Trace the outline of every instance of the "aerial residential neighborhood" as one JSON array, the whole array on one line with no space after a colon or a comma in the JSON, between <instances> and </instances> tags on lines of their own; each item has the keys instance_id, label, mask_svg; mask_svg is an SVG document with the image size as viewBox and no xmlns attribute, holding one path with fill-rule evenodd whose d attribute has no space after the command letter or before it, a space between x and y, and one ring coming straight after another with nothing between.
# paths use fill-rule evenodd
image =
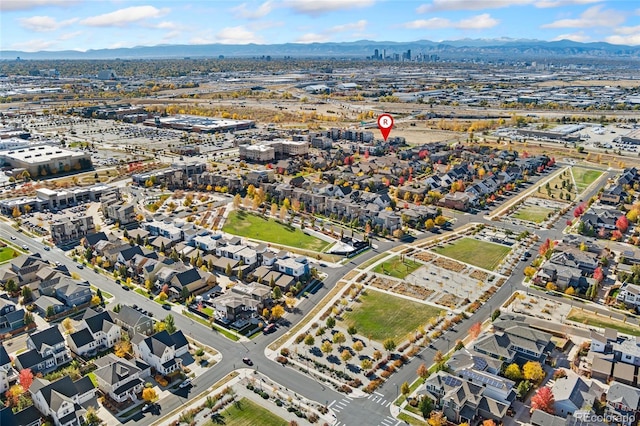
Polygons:
<instances>
[{"instance_id":1,"label":"aerial residential neighborhood","mask_svg":"<svg viewBox=\"0 0 640 426\"><path fill-rule=\"evenodd\" d=\"M538 2L319 2L294 1L221 4L210 1L143 5L125 2L5 2L0 41L0 426L152 425L509 426L639 425L640 412L640 153L638 61L637 12L629 2L594 1ZM505 37L474 38L495 26ZM521 21L518 38L504 25ZM82 41L91 26L98 40ZM373 18L386 36L374 35ZM582 29L575 33L554 33L563 28Z\"/></svg>"}]
</instances>

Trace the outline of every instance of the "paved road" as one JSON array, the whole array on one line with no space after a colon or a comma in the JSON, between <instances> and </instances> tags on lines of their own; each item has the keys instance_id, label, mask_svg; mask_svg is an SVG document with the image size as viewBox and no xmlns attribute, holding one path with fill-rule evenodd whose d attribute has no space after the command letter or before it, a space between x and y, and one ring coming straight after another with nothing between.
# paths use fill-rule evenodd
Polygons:
<instances>
[{"instance_id":1,"label":"paved road","mask_svg":"<svg viewBox=\"0 0 640 426\"><path fill-rule=\"evenodd\" d=\"M467 335L472 324L490 317L492 311L501 306L515 290L525 290L522 284L525 262L518 262L507 282L470 318L462 322L419 353L415 359L400 369L374 394L367 398L351 399L319 383L294 369L281 366L265 358L264 353L267 345L287 331L288 326L280 326L276 332L268 336L258 336L250 342L232 342L208 328L181 315L174 315L176 326L198 341L205 342L220 352L223 357L222 361L194 380L194 387L190 391L181 390L161 401L163 415L182 405L191 397L241 366L243 357L251 357L257 370L269 375L272 379L311 400L331 404L337 415L337 422L342 425L361 425L365 420L368 425L390 426L399 422L390 416L390 402L397 396L398 388L404 381L411 382L416 378L416 370L421 363L431 364L436 351L446 352ZM5 222L0 222L0 227L3 235L14 235L19 245L27 245L32 252L42 253L44 258L53 262L58 261L68 266L70 271L78 273L82 278L114 295L114 303L135 303L152 312L156 318L163 318L167 313L156 303L132 291L125 291L112 280L89 269L80 269L59 249L53 248L48 252L43 251L43 244L17 232ZM305 313L310 311L346 273L381 253L401 244L385 240L377 240L375 250L369 250L340 268L318 268L328 275L322 287L314 294L302 301L297 312L288 314L286 319L291 326L301 320ZM530 250L535 251L546 238L556 239L560 237L571 212L559 219L553 228L535 230L541 240ZM477 215L455 214L456 221L454 227L458 228L472 222L496 224ZM133 419L128 423L147 426L158 418L147 413ZM531 229L521 225L502 222L499 227L518 233ZM598 191L594 186L582 198L587 199ZM607 172L610 178L614 172Z\"/></svg>"}]
</instances>

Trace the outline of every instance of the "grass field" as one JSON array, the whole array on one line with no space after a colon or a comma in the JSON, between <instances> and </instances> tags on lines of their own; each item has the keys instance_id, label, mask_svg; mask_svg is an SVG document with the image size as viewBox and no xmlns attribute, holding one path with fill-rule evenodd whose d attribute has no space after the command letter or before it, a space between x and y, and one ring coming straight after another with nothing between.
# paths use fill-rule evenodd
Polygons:
<instances>
[{"instance_id":1,"label":"grass field","mask_svg":"<svg viewBox=\"0 0 640 426\"><path fill-rule=\"evenodd\" d=\"M223 231L240 236L268 242L320 252L326 249L331 244L305 233L298 228L286 225L271 219L267 219L254 214L248 213L241 211L232 211L227 218L223 227Z\"/></svg>"},{"instance_id":2,"label":"grass field","mask_svg":"<svg viewBox=\"0 0 640 426\"><path fill-rule=\"evenodd\" d=\"M237 403L233 403L221 413L222 415L223 424L227 426L252 426L256 425L267 426L285 426L288 424L285 420L251 401L245 398L241 398ZM204 426L213 426L220 424L210 419Z\"/></svg>"},{"instance_id":3,"label":"grass field","mask_svg":"<svg viewBox=\"0 0 640 426\"><path fill-rule=\"evenodd\" d=\"M544 207L531 205L528 205L518 209L516 213L512 215L513 217L521 220L530 221L536 223L540 223L544 222L547 218L549 213L550 213L554 210Z\"/></svg>"},{"instance_id":4,"label":"grass field","mask_svg":"<svg viewBox=\"0 0 640 426\"><path fill-rule=\"evenodd\" d=\"M566 170L562 169L561 173L557 173L547 184L543 184L538 186L535 192L532 193L532 196L544 199L548 199L563 202L561 201L570 201L575 199L577 188L573 187L571 192L567 191L568 186L563 187L563 180L567 186L569 183L573 184L573 181L571 177L570 170ZM567 200L567 195L571 199Z\"/></svg>"},{"instance_id":5,"label":"grass field","mask_svg":"<svg viewBox=\"0 0 640 426\"><path fill-rule=\"evenodd\" d=\"M0 248L0 263L2 263L10 260L17 256L19 253L14 250L13 248L9 247L4 247Z\"/></svg>"},{"instance_id":6,"label":"grass field","mask_svg":"<svg viewBox=\"0 0 640 426\"><path fill-rule=\"evenodd\" d=\"M598 315L585 311L574 308L569 312L567 319L576 322L596 327L604 328L606 327L614 329L622 333L635 336L640 336L640 328L631 324L627 324L621 321Z\"/></svg>"},{"instance_id":7,"label":"grass field","mask_svg":"<svg viewBox=\"0 0 640 426\"><path fill-rule=\"evenodd\" d=\"M511 250L509 247L499 244L483 241L472 238L463 238L443 247L439 247L432 249L437 253L460 261L469 264L488 270L494 270L500 262Z\"/></svg>"},{"instance_id":8,"label":"grass field","mask_svg":"<svg viewBox=\"0 0 640 426\"><path fill-rule=\"evenodd\" d=\"M369 289L360 299L361 301L353 310L345 315L343 322L348 326L355 325L359 335L381 342L388 338L395 338L397 343L403 340L408 334L417 330L419 326L426 324L430 318L437 316L443 311L431 306L411 301L384 293Z\"/></svg>"},{"instance_id":9,"label":"grass field","mask_svg":"<svg viewBox=\"0 0 640 426\"><path fill-rule=\"evenodd\" d=\"M378 265L374 268L374 272L383 274L402 279L412 272L419 268L423 264L405 258L405 260L401 261L399 256L395 256L390 260L382 263Z\"/></svg>"},{"instance_id":10,"label":"grass field","mask_svg":"<svg viewBox=\"0 0 640 426\"><path fill-rule=\"evenodd\" d=\"M602 172L598 170L594 170L580 167L572 167L572 173L576 183L579 193L583 191L591 184L602 175Z\"/></svg>"}]
</instances>

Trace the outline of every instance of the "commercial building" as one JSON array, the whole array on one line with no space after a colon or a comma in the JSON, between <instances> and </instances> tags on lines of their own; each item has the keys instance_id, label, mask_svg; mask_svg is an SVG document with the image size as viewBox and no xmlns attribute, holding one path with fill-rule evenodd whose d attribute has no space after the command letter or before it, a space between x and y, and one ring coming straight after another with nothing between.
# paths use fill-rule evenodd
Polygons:
<instances>
[{"instance_id":1,"label":"commercial building","mask_svg":"<svg viewBox=\"0 0 640 426\"><path fill-rule=\"evenodd\" d=\"M43 176L75 170L87 169L91 167L92 163L90 154L84 152L67 150L56 146L46 145L41 146L29 147L18 149L0 151L0 160L6 164L14 168L20 168L28 171L32 177Z\"/></svg>"},{"instance_id":2,"label":"commercial building","mask_svg":"<svg viewBox=\"0 0 640 426\"><path fill-rule=\"evenodd\" d=\"M199 133L212 133L232 131L251 129L255 127L255 122L251 120L237 120L220 118L185 115L179 115L168 117L157 117L144 121L144 125L149 126L167 128Z\"/></svg>"},{"instance_id":3,"label":"commercial building","mask_svg":"<svg viewBox=\"0 0 640 426\"><path fill-rule=\"evenodd\" d=\"M258 162L265 162L292 156L306 156L309 152L309 141L304 141L277 140L275 141L264 142L254 145L239 145L239 155L241 159Z\"/></svg>"}]
</instances>

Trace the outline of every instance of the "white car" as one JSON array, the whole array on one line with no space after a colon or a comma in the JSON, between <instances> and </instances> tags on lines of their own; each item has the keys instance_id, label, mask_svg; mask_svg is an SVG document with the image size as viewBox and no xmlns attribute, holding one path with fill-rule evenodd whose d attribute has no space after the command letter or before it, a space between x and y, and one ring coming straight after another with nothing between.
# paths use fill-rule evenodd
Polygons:
<instances>
[{"instance_id":1,"label":"white car","mask_svg":"<svg viewBox=\"0 0 640 426\"><path fill-rule=\"evenodd\" d=\"M191 379L186 379L186 380L182 382L179 386L179 388L185 388L191 385Z\"/></svg>"}]
</instances>

